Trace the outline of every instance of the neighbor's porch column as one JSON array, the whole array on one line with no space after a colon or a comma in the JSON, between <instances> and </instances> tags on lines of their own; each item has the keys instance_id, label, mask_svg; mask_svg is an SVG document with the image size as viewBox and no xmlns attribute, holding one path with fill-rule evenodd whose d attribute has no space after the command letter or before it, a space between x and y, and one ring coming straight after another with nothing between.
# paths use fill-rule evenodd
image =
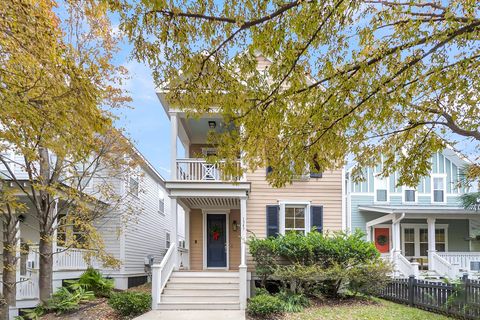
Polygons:
<instances>
[{"instance_id":1,"label":"neighbor's porch column","mask_svg":"<svg viewBox=\"0 0 480 320\"><path fill-rule=\"evenodd\" d=\"M175 246L175 251L172 253L174 258L174 270L178 270L179 268L178 253L178 208L177 199L172 197L171 200L171 207L170 207L172 218L171 242L171 246L173 243Z\"/></svg>"},{"instance_id":2,"label":"neighbor's porch column","mask_svg":"<svg viewBox=\"0 0 480 320\"><path fill-rule=\"evenodd\" d=\"M176 174L177 170L176 166L177 154L177 148L178 126L178 118L176 113L171 113L170 116L170 149L171 155L170 159L171 167L171 178L172 180L176 180L177 178Z\"/></svg>"},{"instance_id":3,"label":"neighbor's porch column","mask_svg":"<svg viewBox=\"0 0 480 320\"><path fill-rule=\"evenodd\" d=\"M52 270L56 271L58 268L57 262L57 258L58 254L56 254L58 246L58 203L59 199L57 197L55 200L54 211L54 213L52 225L53 230L52 241L52 253L54 253L52 260Z\"/></svg>"},{"instance_id":4,"label":"neighbor's porch column","mask_svg":"<svg viewBox=\"0 0 480 320\"><path fill-rule=\"evenodd\" d=\"M239 267L239 285L240 309L243 310L246 308L247 296L247 275L246 252L247 230L246 226L247 218L247 198L240 198L240 217L241 239L241 263Z\"/></svg>"},{"instance_id":5,"label":"neighbor's porch column","mask_svg":"<svg viewBox=\"0 0 480 320\"><path fill-rule=\"evenodd\" d=\"M434 270L435 268L434 266L433 255L436 251L436 245L435 240L436 242L435 235L435 222L436 218L430 217L428 219L427 217L428 237L428 266L429 270Z\"/></svg>"}]
</instances>

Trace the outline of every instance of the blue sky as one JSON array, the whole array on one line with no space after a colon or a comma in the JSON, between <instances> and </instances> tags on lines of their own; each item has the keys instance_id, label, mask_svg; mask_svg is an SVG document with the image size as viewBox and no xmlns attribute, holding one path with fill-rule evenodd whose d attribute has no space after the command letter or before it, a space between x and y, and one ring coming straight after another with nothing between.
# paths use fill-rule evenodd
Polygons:
<instances>
[{"instance_id":1,"label":"blue sky","mask_svg":"<svg viewBox=\"0 0 480 320\"><path fill-rule=\"evenodd\" d=\"M169 132L170 126L168 118L155 93L154 84L150 69L145 65L129 58L131 46L125 43L121 45L121 50L117 56L117 63L123 65L129 70L130 78L125 84L124 89L128 91L132 99L130 104L131 108L123 109L118 113L119 119L116 124L119 127L124 129L129 137L139 150L166 180L170 177L169 163L170 155L169 145L170 141Z\"/></svg>"}]
</instances>

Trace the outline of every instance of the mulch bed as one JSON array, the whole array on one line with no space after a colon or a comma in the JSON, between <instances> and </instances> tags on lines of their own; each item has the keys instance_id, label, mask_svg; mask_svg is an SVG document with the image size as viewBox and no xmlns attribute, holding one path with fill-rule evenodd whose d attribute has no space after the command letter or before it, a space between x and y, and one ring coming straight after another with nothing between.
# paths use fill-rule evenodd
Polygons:
<instances>
[{"instance_id":1,"label":"mulch bed","mask_svg":"<svg viewBox=\"0 0 480 320\"><path fill-rule=\"evenodd\" d=\"M124 320L125 318L120 315L108 305L108 299L104 298L99 298L89 302L81 305L78 311L68 314L57 315L53 314L48 314L42 317L41 316L41 320L58 320L62 319L69 320ZM151 284L145 284L140 286L131 288L126 291L142 292L149 293L151 292Z\"/></svg>"},{"instance_id":2,"label":"mulch bed","mask_svg":"<svg viewBox=\"0 0 480 320\"><path fill-rule=\"evenodd\" d=\"M57 320L61 319L70 320L115 320L122 319L120 315L115 312L108 304L108 300L104 298L100 298L82 305L81 304L80 309L70 314L54 315L56 314L48 314L42 317L41 316L41 320Z\"/></svg>"}]
</instances>

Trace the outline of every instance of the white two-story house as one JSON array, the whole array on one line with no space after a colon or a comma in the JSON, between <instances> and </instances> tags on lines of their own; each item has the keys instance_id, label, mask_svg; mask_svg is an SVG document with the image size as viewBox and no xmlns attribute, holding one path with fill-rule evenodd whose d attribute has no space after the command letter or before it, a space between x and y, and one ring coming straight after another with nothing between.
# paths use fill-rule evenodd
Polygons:
<instances>
[{"instance_id":1,"label":"white two-story house","mask_svg":"<svg viewBox=\"0 0 480 320\"><path fill-rule=\"evenodd\" d=\"M82 237L82 233L77 230L66 231L59 226L53 241L53 286L54 290L62 286L64 279L76 279L90 266L99 269L107 277L114 279L116 289L125 289L147 282L152 274L149 265L162 260L171 242L172 219L168 192L165 187L165 180L138 151L134 149L134 153L138 159L137 166L129 172L111 179L115 192L130 203L128 210L121 205L109 210L95 221L95 225L104 243L106 252L118 260L119 267L106 267L99 259L87 258L87 250L79 248L62 246L67 237ZM17 273L17 298L16 307L11 309L11 316L17 315L18 309L35 307L39 302L39 288L38 284L39 268L38 244L40 239L38 221L33 213L28 197L20 194L21 201L25 203L28 210L19 214L17 237L19 241ZM12 151L6 151L1 156L11 162L8 166L14 170L16 179L23 183L28 183L28 178L22 166L23 157ZM95 187L97 178L93 175L91 179L86 180L85 193L89 193ZM9 174L4 166L0 166L1 178L8 181ZM69 213L65 210L65 215L60 215L56 224L62 225L61 219ZM62 204L59 200L54 209L57 210ZM109 171L104 170L102 179L109 178L105 173ZM4 244L0 242L0 251Z\"/></svg>"}]
</instances>

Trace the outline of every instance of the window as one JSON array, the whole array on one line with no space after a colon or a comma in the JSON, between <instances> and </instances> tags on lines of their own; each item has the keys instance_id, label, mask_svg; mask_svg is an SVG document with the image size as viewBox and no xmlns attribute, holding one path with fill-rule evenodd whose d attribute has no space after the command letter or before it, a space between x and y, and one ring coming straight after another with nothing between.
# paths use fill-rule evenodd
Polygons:
<instances>
[{"instance_id":1,"label":"window","mask_svg":"<svg viewBox=\"0 0 480 320\"><path fill-rule=\"evenodd\" d=\"M404 190L404 202L408 203L412 203L416 202L416 190L411 188L406 187Z\"/></svg>"},{"instance_id":2,"label":"window","mask_svg":"<svg viewBox=\"0 0 480 320\"><path fill-rule=\"evenodd\" d=\"M434 177L433 180L433 202L441 203L445 202L445 194L444 196L445 190L445 177Z\"/></svg>"},{"instance_id":3,"label":"window","mask_svg":"<svg viewBox=\"0 0 480 320\"><path fill-rule=\"evenodd\" d=\"M158 210L160 214L164 215L165 213L165 204L164 195L162 190L159 190L159 208Z\"/></svg>"},{"instance_id":4,"label":"window","mask_svg":"<svg viewBox=\"0 0 480 320\"><path fill-rule=\"evenodd\" d=\"M428 256L428 229L424 228L423 228L419 230L420 238L420 256Z\"/></svg>"},{"instance_id":5,"label":"window","mask_svg":"<svg viewBox=\"0 0 480 320\"><path fill-rule=\"evenodd\" d=\"M446 250L446 230L444 229L436 229L435 232L435 238L436 246L436 250L440 252L445 252Z\"/></svg>"},{"instance_id":6,"label":"window","mask_svg":"<svg viewBox=\"0 0 480 320\"><path fill-rule=\"evenodd\" d=\"M403 226L402 224L402 237L403 235L402 244L403 248L404 256L409 257L428 257L428 229L426 225L411 225ZM439 228L438 224L435 230L435 238L436 250L440 252L447 252L447 225L441 225Z\"/></svg>"},{"instance_id":7,"label":"window","mask_svg":"<svg viewBox=\"0 0 480 320\"><path fill-rule=\"evenodd\" d=\"M71 246L77 248L82 248L87 244L87 240L85 231L77 224L75 222L73 218L69 218L66 214L62 214L58 216L57 241L58 246Z\"/></svg>"},{"instance_id":8,"label":"window","mask_svg":"<svg viewBox=\"0 0 480 320\"><path fill-rule=\"evenodd\" d=\"M130 193L136 196L138 196L139 192L139 182L137 177L130 176L129 183L129 189Z\"/></svg>"},{"instance_id":9,"label":"window","mask_svg":"<svg viewBox=\"0 0 480 320\"><path fill-rule=\"evenodd\" d=\"M165 245L167 250L169 249L171 244L171 240L170 233L168 232L166 232L165 239Z\"/></svg>"},{"instance_id":10,"label":"window","mask_svg":"<svg viewBox=\"0 0 480 320\"><path fill-rule=\"evenodd\" d=\"M405 228L404 231L404 255L407 256L415 256L415 229L411 228Z\"/></svg>"},{"instance_id":11,"label":"window","mask_svg":"<svg viewBox=\"0 0 480 320\"><path fill-rule=\"evenodd\" d=\"M301 233L305 233L306 228L305 227L305 214L306 208L304 207L285 207L285 232L287 232L291 231Z\"/></svg>"},{"instance_id":12,"label":"window","mask_svg":"<svg viewBox=\"0 0 480 320\"><path fill-rule=\"evenodd\" d=\"M387 202L388 200L388 183L386 178L382 178L377 176L374 179L375 195L375 201L378 202Z\"/></svg>"}]
</instances>

